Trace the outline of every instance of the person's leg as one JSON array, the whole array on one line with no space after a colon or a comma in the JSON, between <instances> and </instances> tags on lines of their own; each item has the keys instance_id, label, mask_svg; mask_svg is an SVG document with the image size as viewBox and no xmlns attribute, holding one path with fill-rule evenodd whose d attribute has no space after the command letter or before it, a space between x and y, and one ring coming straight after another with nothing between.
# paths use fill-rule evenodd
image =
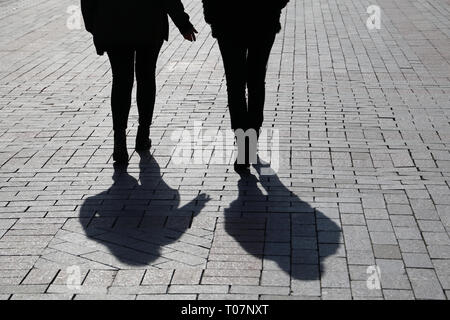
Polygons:
<instances>
[{"instance_id":1,"label":"person's leg","mask_svg":"<svg viewBox=\"0 0 450 320\"><path fill-rule=\"evenodd\" d=\"M131 106L131 100L134 77L134 50L131 48L115 48L107 51L111 66L113 76L113 80L111 98L111 105L113 121L114 139L114 148L113 159L118 163L128 163L128 154L126 144L126 131L129 113Z\"/></svg>"},{"instance_id":2,"label":"person's leg","mask_svg":"<svg viewBox=\"0 0 450 320\"><path fill-rule=\"evenodd\" d=\"M246 130L247 105L246 98L246 81L247 47L243 40L237 40L231 37L219 37L218 42L221 53L224 66L227 84L228 102L231 121L231 126L233 130L241 129Z\"/></svg>"},{"instance_id":3,"label":"person's leg","mask_svg":"<svg viewBox=\"0 0 450 320\"><path fill-rule=\"evenodd\" d=\"M255 129L259 135L259 131L262 126L264 118L265 90L265 84L267 65L275 38L274 32L266 35L260 35L252 40L249 46L247 68L248 103L248 111L249 127Z\"/></svg>"},{"instance_id":4,"label":"person's leg","mask_svg":"<svg viewBox=\"0 0 450 320\"><path fill-rule=\"evenodd\" d=\"M136 52L136 69L137 91L137 101L139 116L139 126L148 127L151 125L155 101L156 89L156 81L155 76L157 60L159 55L162 44L162 41L151 45L138 48Z\"/></svg>"},{"instance_id":5,"label":"person's leg","mask_svg":"<svg viewBox=\"0 0 450 320\"><path fill-rule=\"evenodd\" d=\"M156 81L155 76L157 60L163 41L147 46L138 48L136 52L136 69L137 91L137 102L139 117L139 126L136 141L136 150L141 151L149 150L151 146L151 142L149 138L149 134L150 126L152 121L155 102L156 90Z\"/></svg>"},{"instance_id":6,"label":"person's leg","mask_svg":"<svg viewBox=\"0 0 450 320\"><path fill-rule=\"evenodd\" d=\"M127 127L128 118L131 106L133 82L134 82L134 59L135 53L133 48L115 48L107 51L111 66L113 78L111 98L111 103L113 122L113 127L114 131L124 131Z\"/></svg>"},{"instance_id":7,"label":"person's leg","mask_svg":"<svg viewBox=\"0 0 450 320\"><path fill-rule=\"evenodd\" d=\"M227 83L228 101L232 128L235 132L235 136L238 149L237 158L234 164L235 171L242 173L247 173L249 166L246 144L246 138L245 133L247 129L247 108L246 93L247 47L247 40L243 39L237 39L229 36L227 37L219 37L218 41L223 60Z\"/></svg>"}]
</instances>

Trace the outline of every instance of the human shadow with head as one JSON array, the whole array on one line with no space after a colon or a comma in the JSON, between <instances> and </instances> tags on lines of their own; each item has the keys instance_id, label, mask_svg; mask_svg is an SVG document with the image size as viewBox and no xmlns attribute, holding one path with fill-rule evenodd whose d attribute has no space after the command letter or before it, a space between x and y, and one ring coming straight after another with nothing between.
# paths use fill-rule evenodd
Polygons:
<instances>
[{"instance_id":1,"label":"human shadow with head","mask_svg":"<svg viewBox=\"0 0 450 320\"><path fill-rule=\"evenodd\" d=\"M268 270L280 269L291 275L291 279L304 280L318 280L325 271L321 261L336 252L341 244L341 229L336 223L321 212L303 201L282 183L277 175L262 175L261 170L264 166L259 164L254 166L258 173L259 179L251 174L242 174L238 184L238 197L225 211L225 231L237 241L243 249L255 257L263 259L263 269Z\"/></svg>"},{"instance_id":2,"label":"human shadow with head","mask_svg":"<svg viewBox=\"0 0 450 320\"><path fill-rule=\"evenodd\" d=\"M176 242L180 239L190 226L192 219L199 214L209 200L209 196L202 194L197 195L193 200L179 209L180 195L178 191L169 187L163 179L160 168L157 162L149 152L141 153L139 181L129 174L126 166L115 166L112 186L105 191L86 199L80 210L80 223L88 238L101 244L104 252L104 246L121 263L132 266L146 266L166 261L162 256L166 252L173 252L173 249L165 247ZM102 252L97 252L100 257L99 262L109 264ZM114 261L110 261L111 265L118 264Z\"/></svg>"}]
</instances>

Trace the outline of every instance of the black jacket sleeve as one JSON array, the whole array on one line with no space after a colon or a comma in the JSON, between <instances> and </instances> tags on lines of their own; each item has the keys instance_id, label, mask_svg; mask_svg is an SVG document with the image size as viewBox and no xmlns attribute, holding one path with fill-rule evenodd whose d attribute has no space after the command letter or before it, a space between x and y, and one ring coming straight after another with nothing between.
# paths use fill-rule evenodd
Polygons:
<instances>
[{"instance_id":1,"label":"black jacket sleeve","mask_svg":"<svg viewBox=\"0 0 450 320\"><path fill-rule=\"evenodd\" d=\"M81 7L84 23L87 31L91 33L93 33L94 27L94 21L95 11L97 10L98 2L97 0L81 0Z\"/></svg>"},{"instance_id":2,"label":"black jacket sleeve","mask_svg":"<svg viewBox=\"0 0 450 320\"><path fill-rule=\"evenodd\" d=\"M202 0L203 4L205 21L209 24L213 24L220 20L221 16L227 13L221 12L224 7L223 1L227 0ZM261 0L260 3L261 8L259 8L261 10L267 10L272 11L270 10L280 11L285 8L289 0ZM255 8L255 12L259 12L258 11L258 8Z\"/></svg>"},{"instance_id":3,"label":"black jacket sleeve","mask_svg":"<svg viewBox=\"0 0 450 320\"><path fill-rule=\"evenodd\" d=\"M209 24L211 24L218 20L220 13L217 0L202 0L203 4L205 21Z\"/></svg>"},{"instance_id":4,"label":"black jacket sleeve","mask_svg":"<svg viewBox=\"0 0 450 320\"><path fill-rule=\"evenodd\" d=\"M279 9L281 10L285 8L289 1L290 0L278 0L279 4Z\"/></svg>"},{"instance_id":5,"label":"black jacket sleeve","mask_svg":"<svg viewBox=\"0 0 450 320\"><path fill-rule=\"evenodd\" d=\"M170 17L182 34L190 30L194 26L190 23L189 16L184 10L184 7L181 1L182 0L166 0L167 6L167 10ZM147 1L149 0L144 0Z\"/></svg>"}]
</instances>

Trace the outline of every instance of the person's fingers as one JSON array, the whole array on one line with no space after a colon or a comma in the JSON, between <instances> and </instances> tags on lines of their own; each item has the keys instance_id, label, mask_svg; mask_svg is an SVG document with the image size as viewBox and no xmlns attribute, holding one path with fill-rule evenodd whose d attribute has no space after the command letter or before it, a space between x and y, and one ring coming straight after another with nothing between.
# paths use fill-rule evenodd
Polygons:
<instances>
[{"instance_id":1,"label":"person's fingers","mask_svg":"<svg viewBox=\"0 0 450 320\"><path fill-rule=\"evenodd\" d=\"M188 33L183 34L183 37L187 40L192 42L197 40L196 39L195 33L199 33L194 29L196 28L194 28Z\"/></svg>"}]
</instances>

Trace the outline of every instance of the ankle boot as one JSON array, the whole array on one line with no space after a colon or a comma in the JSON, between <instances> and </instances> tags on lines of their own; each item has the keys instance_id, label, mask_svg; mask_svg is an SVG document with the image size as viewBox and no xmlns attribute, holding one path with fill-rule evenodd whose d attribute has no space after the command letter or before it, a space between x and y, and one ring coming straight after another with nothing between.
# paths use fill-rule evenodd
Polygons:
<instances>
[{"instance_id":1,"label":"ankle boot","mask_svg":"<svg viewBox=\"0 0 450 320\"><path fill-rule=\"evenodd\" d=\"M248 164L241 164L237 163L237 159L234 164L234 170L238 173L249 173L250 171L250 165Z\"/></svg>"},{"instance_id":2,"label":"ankle boot","mask_svg":"<svg viewBox=\"0 0 450 320\"><path fill-rule=\"evenodd\" d=\"M149 127L139 126L137 132L135 150L138 151L146 151L150 150L151 146L151 141L149 137Z\"/></svg>"},{"instance_id":3,"label":"ankle boot","mask_svg":"<svg viewBox=\"0 0 450 320\"><path fill-rule=\"evenodd\" d=\"M113 159L116 163L121 164L127 164L129 156L127 151L126 138L126 132L124 131L117 131L119 132L114 132L114 146Z\"/></svg>"},{"instance_id":4,"label":"ankle boot","mask_svg":"<svg viewBox=\"0 0 450 320\"><path fill-rule=\"evenodd\" d=\"M239 151L239 144L237 143L238 144L238 154L234 164L234 170L239 173L248 173L250 172L249 153L249 143L248 139L245 139L244 154L244 159L245 159L243 163L238 163L240 149ZM236 137L236 143L237 141L237 139Z\"/></svg>"}]
</instances>

